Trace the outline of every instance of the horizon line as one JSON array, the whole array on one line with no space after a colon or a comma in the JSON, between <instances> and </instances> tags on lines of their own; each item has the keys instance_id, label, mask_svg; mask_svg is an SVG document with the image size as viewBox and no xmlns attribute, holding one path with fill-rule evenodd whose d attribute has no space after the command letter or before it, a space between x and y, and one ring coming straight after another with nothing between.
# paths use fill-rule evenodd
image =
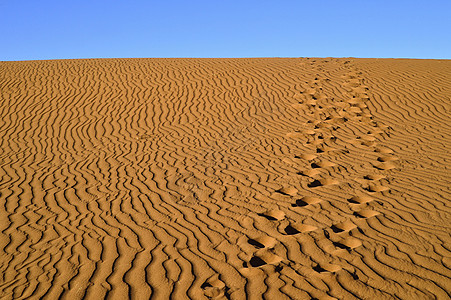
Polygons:
<instances>
[{"instance_id":1,"label":"horizon line","mask_svg":"<svg viewBox=\"0 0 451 300\"><path fill-rule=\"evenodd\" d=\"M451 58L429 58L407 57L368 57L346 56L281 56L251 56L247 57L243 56L229 57L209 57L184 56L180 57L92 57L70 58L60 58L38 59L0 60L0 62L18 62L41 61L71 60L86 60L119 59L273 59L277 58L296 59L302 58L317 59L325 59L329 58L342 59L398 59L421 60L450 60Z\"/></svg>"}]
</instances>

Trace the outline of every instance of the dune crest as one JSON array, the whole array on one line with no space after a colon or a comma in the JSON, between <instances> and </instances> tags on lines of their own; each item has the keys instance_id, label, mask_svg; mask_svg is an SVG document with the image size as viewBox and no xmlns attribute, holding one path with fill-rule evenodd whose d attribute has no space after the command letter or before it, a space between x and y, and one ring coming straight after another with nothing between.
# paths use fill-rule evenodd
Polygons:
<instances>
[{"instance_id":1,"label":"dune crest","mask_svg":"<svg viewBox=\"0 0 451 300\"><path fill-rule=\"evenodd\" d=\"M276 59L113 59L0 62L0 298L91 299L101 298L210 299L273 299L448 298L450 294L450 246L451 118L451 61L429 60L280 58Z\"/></svg>"}]
</instances>

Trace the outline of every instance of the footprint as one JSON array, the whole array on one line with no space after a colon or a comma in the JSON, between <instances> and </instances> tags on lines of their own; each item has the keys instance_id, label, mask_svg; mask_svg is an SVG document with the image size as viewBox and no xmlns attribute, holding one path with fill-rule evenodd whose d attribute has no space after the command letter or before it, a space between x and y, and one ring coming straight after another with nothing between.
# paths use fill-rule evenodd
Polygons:
<instances>
[{"instance_id":1,"label":"footprint","mask_svg":"<svg viewBox=\"0 0 451 300\"><path fill-rule=\"evenodd\" d=\"M369 202L374 201L374 198L373 198L369 196L364 195L360 196L354 196L348 199L348 203L349 202L353 204L364 204Z\"/></svg>"},{"instance_id":2,"label":"footprint","mask_svg":"<svg viewBox=\"0 0 451 300\"><path fill-rule=\"evenodd\" d=\"M366 141L371 142L376 141L376 138L374 136L370 135L364 135L366 136L357 137L358 140Z\"/></svg>"},{"instance_id":3,"label":"footprint","mask_svg":"<svg viewBox=\"0 0 451 300\"><path fill-rule=\"evenodd\" d=\"M267 248L272 248L276 245L277 241L277 240L271 237L267 236L262 236L264 237L259 237L254 239L250 238L248 239L248 243L255 247L256 248L260 249Z\"/></svg>"},{"instance_id":4,"label":"footprint","mask_svg":"<svg viewBox=\"0 0 451 300\"><path fill-rule=\"evenodd\" d=\"M365 95L369 89L368 87L364 86L359 86L357 87L353 87L353 92L361 94L364 94Z\"/></svg>"},{"instance_id":5,"label":"footprint","mask_svg":"<svg viewBox=\"0 0 451 300\"><path fill-rule=\"evenodd\" d=\"M371 141L359 139L355 139L357 140L349 140L348 142L351 144L356 145L360 145L370 147L378 145L376 141Z\"/></svg>"},{"instance_id":6,"label":"footprint","mask_svg":"<svg viewBox=\"0 0 451 300\"><path fill-rule=\"evenodd\" d=\"M358 247L362 245L362 242L358 239L352 237L348 237L346 238L336 242L333 242L333 245L338 248L347 250L349 251Z\"/></svg>"},{"instance_id":7,"label":"footprint","mask_svg":"<svg viewBox=\"0 0 451 300\"><path fill-rule=\"evenodd\" d=\"M334 142L338 139L335 136L331 135L325 136L327 135L320 134L316 134L318 135L311 136L307 142L305 143L310 144L316 146L322 145L322 144L330 142Z\"/></svg>"},{"instance_id":8,"label":"footprint","mask_svg":"<svg viewBox=\"0 0 451 300\"><path fill-rule=\"evenodd\" d=\"M219 279L219 274L216 274L211 277L204 282L201 286L204 292L204 295L208 298L212 299L216 298L217 299L221 298L228 299L227 290L225 283Z\"/></svg>"},{"instance_id":9,"label":"footprint","mask_svg":"<svg viewBox=\"0 0 451 300\"><path fill-rule=\"evenodd\" d=\"M311 129L304 130L304 133L310 135L315 135L316 133L316 131L312 129Z\"/></svg>"},{"instance_id":10,"label":"footprint","mask_svg":"<svg viewBox=\"0 0 451 300\"><path fill-rule=\"evenodd\" d=\"M381 156L380 158L379 156L377 160L380 162L386 162L398 160L396 157L390 156Z\"/></svg>"},{"instance_id":11,"label":"footprint","mask_svg":"<svg viewBox=\"0 0 451 300\"><path fill-rule=\"evenodd\" d=\"M312 225L304 224L296 224L294 228L302 233L304 233L314 231L318 229L318 227Z\"/></svg>"},{"instance_id":12,"label":"footprint","mask_svg":"<svg viewBox=\"0 0 451 300\"><path fill-rule=\"evenodd\" d=\"M382 179L386 178L386 176L378 174L374 174L372 175L368 175L364 176L364 180L365 179L367 180L378 181Z\"/></svg>"},{"instance_id":13,"label":"footprint","mask_svg":"<svg viewBox=\"0 0 451 300\"><path fill-rule=\"evenodd\" d=\"M362 113L362 112L361 108L360 108L356 106L353 106L347 109L347 111L351 113Z\"/></svg>"},{"instance_id":14,"label":"footprint","mask_svg":"<svg viewBox=\"0 0 451 300\"><path fill-rule=\"evenodd\" d=\"M333 273L340 271L342 269L340 266L332 264L317 264L317 265L313 267L313 270L320 274Z\"/></svg>"},{"instance_id":15,"label":"footprint","mask_svg":"<svg viewBox=\"0 0 451 300\"><path fill-rule=\"evenodd\" d=\"M284 230L284 232L288 235L293 235L301 233L301 232L291 225L288 225Z\"/></svg>"},{"instance_id":16,"label":"footprint","mask_svg":"<svg viewBox=\"0 0 451 300\"><path fill-rule=\"evenodd\" d=\"M375 129L369 131L366 133L373 135L380 135L384 133L384 130L383 130L379 128L375 128Z\"/></svg>"},{"instance_id":17,"label":"footprint","mask_svg":"<svg viewBox=\"0 0 451 300\"><path fill-rule=\"evenodd\" d=\"M318 145L316 149L316 153L322 153L333 152L338 151L338 150L332 147L327 146L323 144L319 145Z\"/></svg>"},{"instance_id":18,"label":"footprint","mask_svg":"<svg viewBox=\"0 0 451 300\"><path fill-rule=\"evenodd\" d=\"M318 229L318 227L310 225L304 224L291 224L284 228L284 230L285 234L290 235L294 235L296 234L309 232Z\"/></svg>"},{"instance_id":19,"label":"footprint","mask_svg":"<svg viewBox=\"0 0 451 300\"><path fill-rule=\"evenodd\" d=\"M256 268L263 266L267 264L272 264L272 265L280 263L283 259L279 256L266 249L262 249L262 250L257 251L254 255L249 261L248 263L244 262L243 266L246 267L250 266Z\"/></svg>"},{"instance_id":20,"label":"footprint","mask_svg":"<svg viewBox=\"0 0 451 300\"><path fill-rule=\"evenodd\" d=\"M310 205L322 202L324 200L322 200L318 198L309 196L306 196L300 199L296 200L296 202L295 206L302 207L309 205Z\"/></svg>"},{"instance_id":21,"label":"footprint","mask_svg":"<svg viewBox=\"0 0 451 300\"><path fill-rule=\"evenodd\" d=\"M314 159L318 157L317 155L311 154L299 154L301 155L296 155L295 158L308 160L309 161Z\"/></svg>"},{"instance_id":22,"label":"footprint","mask_svg":"<svg viewBox=\"0 0 451 300\"><path fill-rule=\"evenodd\" d=\"M348 232L358 227L356 225L350 221L343 221L345 222L338 223L331 226L332 231L335 233L341 233Z\"/></svg>"},{"instance_id":23,"label":"footprint","mask_svg":"<svg viewBox=\"0 0 451 300\"><path fill-rule=\"evenodd\" d=\"M309 170L299 171L298 174L301 175L311 177L313 177L321 173L322 172L318 169L311 169Z\"/></svg>"},{"instance_id":24,"label":"footprint","mask_svg":"<svg viewBox=\"0 0 451 300\"><path fill-rule=\"evenodd\" d=\"M376 152L384 154L388 154L393 153L393 150L390 149L385 147L379 147L375 149L375 153Z\"/></svg>"},{"instance_id":25,"label":"footprint","mask_svg":"<svg viewBox=\"0 0 451 300\"><path fill-rule=\"evenodd\" d=\"M296 188L292 187L284 187L275 191L283 195L290 196L295 196L297 194L298 190Z\"/></svg>"},{"instance_id":26,"label":"footprint","mask_svg":"<svg viewBox=\"0 0 451 300\"><path fill-rule=\"evenodd\" d=\"M305 135L301 132L296 131L294 132L290 132L286 134L286 137L289 138L303 138L304 136Z\"/></svg>"},{"instance_id":27,"label":"footprint","mask_svg":"<svg viewBox=\"0 0 451 300\"><path fill-rule=\"evenodd\" d=\"M381 214L380 213L376 211L370 210L362 210L352 213L357 217L366 219L369 218L376 216Z\"/></svg>"},{"instance_id":28,"label":"footprint","mask_svg":"<svg viewBox=\"0 0 451 300\"><path fill-rule=\"evenodd\" d=\"M348 121L348 118L344 117L336 117L332 116L334 117L326 117L325 122L327 122L333 124L340 124L344 123Z\"/></svg>"},{"instance_id":29,"label":"footprint","mask_svg":"<svg viewBox=\"0 0 451 300\"><path fill-rule=\"evenodd\" d=\"M308 187L313 188L322 186L335 185L339 184L339 181L334 179L327 178L325 179L317 179L312 182L308 184Z\"/></svg>"},{"instance_id":30,"label":"footprint","mask_svg":"<svg viewBox=\"0 0 451 300\"><path fill-rule=\"evenodd\" d=\"M367 191L375 193L376 192L382 192L390 190L389 188L384 186L378 185L370 185L364 190L368 190Z\"/></svg>"},{"instance_id":31,"label":"footprint","mask_svg":"<svg viewBox=\"0 0 451 300\"><path fill-rule=\"evenodd\" d=\"M267 210L266 212L258 214L260 216L264 217L269 220L274 221L278 221L282 220L285 216L285 214L283 211L277 210Z\"/></svg>"},{"instance_id":32,"label":"footprint","mask_svg":"<svg viewBox=\"0 0 451 300\"><path fill-rule=\"evenodd\" d=\"M320 168L329 168L335 166L336 166L336 164L331 162L325 161L321 161L319 162L315 162L311 164L311 166L313 169Z\"/></svg>"},{"instance_id":33,"label":"footprint","mask_svg":"<svg viewBox=\"0 0 451 300\"><path fill-rule=\"evenodd\" d=\"M389 170L393 169L397 167L396 164L390 161L389 162L385 162L375 163L373 165L374 167L380 170Z\"/></svg>"}]
</instances>

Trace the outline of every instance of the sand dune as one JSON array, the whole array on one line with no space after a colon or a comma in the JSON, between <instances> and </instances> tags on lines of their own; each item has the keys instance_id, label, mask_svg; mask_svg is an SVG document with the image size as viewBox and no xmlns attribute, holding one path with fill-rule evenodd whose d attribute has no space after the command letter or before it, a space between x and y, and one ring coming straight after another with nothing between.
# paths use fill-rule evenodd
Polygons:
<instances>
[{"instance_id":1,"label":"sand dune","mask_svg":"<svg viewBox=\"0 0 451 300\"><path fill-rule=\"evenodd\" d=\"M0 299L104 299L247 299L449 299L451 284L450 192L451 144L451 61L442 60L336 59L125 59L0 62Z\"/></svg>"}]
</instances>

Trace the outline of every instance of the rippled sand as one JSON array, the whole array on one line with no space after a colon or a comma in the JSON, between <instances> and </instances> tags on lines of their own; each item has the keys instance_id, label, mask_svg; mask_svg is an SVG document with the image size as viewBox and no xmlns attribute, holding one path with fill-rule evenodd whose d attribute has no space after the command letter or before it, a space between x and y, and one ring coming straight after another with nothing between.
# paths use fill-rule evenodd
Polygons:
<instances>
[{"instance_id":1,"label":"rippled sand","mask_svg":"<svg viewBox=\"0 0 451 300\"><path fill-rule=\"evenodd\" d=\"M290 59L125 59L0 62L0 298L89 299L187 299L359 299L449 299L451 283L450 193L451 145L451 60L336 59L294 58Z\"/></svg>"}]
</instances>

